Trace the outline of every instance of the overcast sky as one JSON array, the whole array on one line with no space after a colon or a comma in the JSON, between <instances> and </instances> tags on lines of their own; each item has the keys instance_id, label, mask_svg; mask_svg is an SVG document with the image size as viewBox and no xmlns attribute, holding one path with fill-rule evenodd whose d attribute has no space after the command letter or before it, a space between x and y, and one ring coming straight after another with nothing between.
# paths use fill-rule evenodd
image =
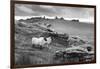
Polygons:
<instances>
[{"instance_id":1,"label":"overcast sky","mask_svg":"<svg viewBox=\"0 0 100 69\"><path fill-rule=\"evenodd\" d=\"M42 16L53 17L58 16L59 17L63 17L67 19L69 19L76 18L82 20L80 21L90 22L94 22L94 9L92 8L84 8L72 7L68 7L54 6L40 5L35 5L21 4L16 4L15 7L15 15L17 18L20 17L35 16Z\"/></svg>"}]
</instances>

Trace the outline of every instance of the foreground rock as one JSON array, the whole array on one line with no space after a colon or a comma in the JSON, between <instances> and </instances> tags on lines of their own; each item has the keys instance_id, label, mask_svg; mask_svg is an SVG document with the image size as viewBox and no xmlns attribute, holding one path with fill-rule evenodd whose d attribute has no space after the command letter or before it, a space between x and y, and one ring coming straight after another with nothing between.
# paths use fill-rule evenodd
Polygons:
<instances>
[{"instance_id":1,"label":"foreground rock","mask_svg":"<svg viewBox=\"0 0 100 69\"><path fill-rule=\"evenodd\" d=\"M59 60L66 62L70 63L71 62L79 62L82 61L80 62L92 61L94 57L93 54L94 56L94 52L91 51L90 53L87 49L80 47L70 47L72 48L68 48L64 50L60 50L56 51L55 56L54 54L54 59ZM61 60L61 59L62 59L63 60Z\"/></svg>"}]
</instances>

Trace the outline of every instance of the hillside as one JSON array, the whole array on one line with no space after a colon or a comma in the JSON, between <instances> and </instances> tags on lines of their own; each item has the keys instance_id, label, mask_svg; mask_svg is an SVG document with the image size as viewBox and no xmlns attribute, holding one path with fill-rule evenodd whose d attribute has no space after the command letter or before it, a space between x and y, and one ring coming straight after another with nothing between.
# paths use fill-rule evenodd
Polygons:
<instances>
[{"instance_id":1,"label":"hillside","mask_svg":"<svg viewBox=\"0 0 100 69\"><path fill-rule=\"evenodd\" d=\"M74 45L84 47L84 45L84 43L86 47L86 45L90 45L93 49L93 37L94 39L93 35L94 31L93 32L93 27L94 25L92 24L77 22L70 21L66 20L52 19L38 19L34 21L34 19L32 20L33 19L29 19L27 20L23 20L15 21L15 59L16 63L14 64L18 65L22 65L35 64L47 64L62 63L67 62L62 58L58 60L53 59L56 52L56 51L60 50L64 50L69 47L73 47L70 45ZM54 29L55 33L56 31L59 37L55 38L54 36L54 39L53 39L51 44L47 47L48 46L44 46L44 48L42 50L37 48L32 47L32 43L31 41L33 36L36 37L38 37L42 35L42 36L46 36L48 35L47 31L48 32L46 27L43 26L46 24L51 24L51 29ZM74 40L70 41L63 39L67 36L64 36L64 38L60 37L60 36L65 33L69 35L69 39L71 37L77 37L75 36L81 37L77 39L81 42L76 41L73 43L72 41ZM93 56L91 60L89 60L89 61L93 60ZM72 60L73 59L75 58L71 58L71 62ZM79 62L77 61L72 61L75 62ZM82 61L85 62L85 61L86 60ZM69 44L70 43L72 44Z\"/></svg>"}]
</instances>

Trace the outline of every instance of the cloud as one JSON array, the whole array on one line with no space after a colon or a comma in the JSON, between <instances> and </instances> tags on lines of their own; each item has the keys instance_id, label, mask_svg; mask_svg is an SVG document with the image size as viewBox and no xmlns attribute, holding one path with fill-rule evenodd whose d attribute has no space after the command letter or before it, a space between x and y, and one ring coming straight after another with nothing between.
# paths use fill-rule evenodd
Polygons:
<instances>
[{"instance_id":1,"label":"cloud","mask_svg":"<svg viewBox=\"0 0 100 69\"><path fill-rule=\"evenodd\" d=\"M64 7L59 6L55 6L45 5L35 5L21 4L16 4L15 7L15 16L43 16L44 15L50 17L59 16L57 17L71 18L78 18L86 20L87 19L93 19L94 21L94 9L92 8L85 8L73 7L69 7L65 6L67 7L62 6Z\"/></svg>"},{"instance_id":2,"label":"cloud","mask_svg":"<svg viewBox=\"0 0 100 69\"><path fill-rule=\"evenodd\" d=\"M16 4L15 7L15 15L20 16L25 16L30 15L34 13L34 11L26 5L24 5Z\"/></svg>"},{"instance_id":3,"label":"cloud","mask_svg":"<svg viewBox=\"0 0 100 69\"><path fill-rule=\"evenodd\" d=\"M24 5L21 6L17 8L24 12L29 13L33 13L32 9L29 8L24 6Z\"/></svg>"}]
</instances>

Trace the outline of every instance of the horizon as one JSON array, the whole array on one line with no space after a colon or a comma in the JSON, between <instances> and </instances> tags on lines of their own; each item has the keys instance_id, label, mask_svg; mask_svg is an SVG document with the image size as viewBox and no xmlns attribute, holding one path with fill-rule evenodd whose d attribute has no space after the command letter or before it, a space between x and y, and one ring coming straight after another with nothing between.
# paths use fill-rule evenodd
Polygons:
<instances>
[{"instance_id":1,"label":"horizon","mask_svg":"<svg viewBox=\"0 0 100 69\"><path fill-rule=\"evenodd\" d=\"M93 24L94 21L92 21L90 22L89 19L76 18L64 18L63 16L64 20L69 20L70 21L74 19L77 20L79 20L79 22L91 23ZM30 18L31 18L34 17L32 18L38 17L42 17L43 19L44 16L15 16L15 20L25 19L23 20ZM45 19L46 18L51 19L55 19L56 16L53 17L45 16ZM61 17L57 16L60 20Z\"/></svg>"}]
</instances>

